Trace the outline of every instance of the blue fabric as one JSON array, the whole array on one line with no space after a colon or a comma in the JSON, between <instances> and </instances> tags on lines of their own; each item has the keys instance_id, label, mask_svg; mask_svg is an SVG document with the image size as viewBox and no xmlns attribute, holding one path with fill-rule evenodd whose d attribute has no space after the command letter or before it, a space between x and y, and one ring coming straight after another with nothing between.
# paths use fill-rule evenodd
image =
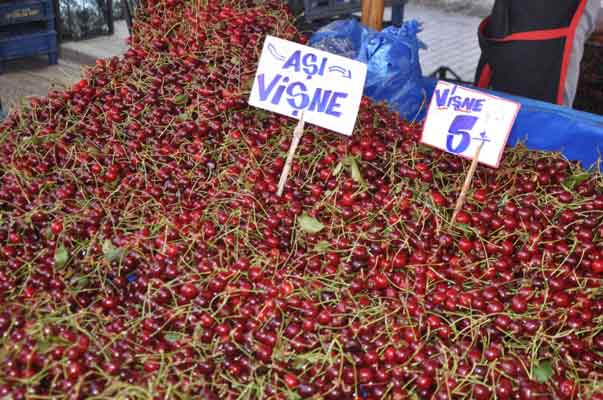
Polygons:
<instances>
[{"instance_id":1,"label":"blue fabric","mask_svg":"<svg viewBox=\"0 0 603 400\"><path fill-rule=\"evenodd\" d=\"M515 146L520 142L530 149L544 151L561 152L568 160L579 161L585 169L594 167L603 154L603 116L591 114L552 104L526 98L510 95L505 93L486 90L485 92L520 103L521 108L508 142L508 146ZM437 81L430 78L428 86L428 95L431 99Z\"/></svg>"}]
</instances>

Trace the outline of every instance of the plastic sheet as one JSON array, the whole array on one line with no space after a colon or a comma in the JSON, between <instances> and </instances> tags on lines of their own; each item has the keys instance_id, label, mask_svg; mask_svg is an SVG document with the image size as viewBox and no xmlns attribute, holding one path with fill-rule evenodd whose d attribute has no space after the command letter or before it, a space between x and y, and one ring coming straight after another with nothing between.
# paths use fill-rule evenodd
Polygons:
<instances>
[{"instance_id":1,"label":"plastic sheet","mask_svg":"<svg viewBox=\"0 0 603 400\"><path fill-rule=\"evenodd\" d=\"M391 26L378 33L362 25L355 19L334 22L324 27L314 34L310 40L310 46L366 63L368 67L368 72L365 88L365 94L377 101L386 101L407 120L423 119L426 114L426 82L422 75L419 57L419 50L427 48L417 37L422 28L417 21L407 21L399 28Z\"/></svg>"}]
</instances>

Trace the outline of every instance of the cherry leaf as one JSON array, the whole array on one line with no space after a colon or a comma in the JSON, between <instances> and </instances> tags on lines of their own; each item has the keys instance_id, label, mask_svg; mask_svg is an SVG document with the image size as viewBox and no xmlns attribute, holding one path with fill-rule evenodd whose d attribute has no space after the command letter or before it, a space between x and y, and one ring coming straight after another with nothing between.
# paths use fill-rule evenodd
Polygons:
<instances>
[{"instance_id":1,"label":"cherry leaf","mask_svg":"<svg viewBox=\"0 0 603 400\"><path fill-rule=\"evenodd\" d=\"M533 371L533 375L534 379L540 383L545 383L549 381L553 374L553 366L551 361L543 361L536 366Z\"/></svg>"},{"instance_id":2,"label":"cherry leaf","mask_svg":"<svg viewBox=\"0 0 603 400\"><path fill-rule=\"evenodd\" d=\"M173 101L175 105L183 105L187 103L188 101L188 96L184 94L179 94L181 95L176 96Z\"/></svg>"},{"instance_id":3,"label":"cherry leaf","mask_svg":"<svg viewBox=\"0 0 603 400\"><path fill-rule=\"evenodd\" d=\"M360 168L355 158L351 158L350 160L351 176L354 181L363 186L367 185L363 178L362 175Z\"/></svg>"},{"instance_id":4,"label":"cherry leaf","mask_svg":"<svg viewBox=\"0 0 603 400\"><path fill-rule=\"evenodd\" d=\"M69 258L69 255L67 250L64 245L61 245L55 249L54 262L56 267L63 267L67 262Z\"/></svg>"},{"instance_id":5,"label":"cherry leaf","mask_svg":"<svg viewBox=\"0 0 603 400\"><path fill-rule=\"evenodd\" d=\"M165 340L166 340L173 343L176 342L181 339L181 337L180 333L176 332L167 332L164 336Z\"/></svg>"},{"instance_id":6,"label":"cherry leaf","mask_svg":"<svg viewBox=\"0 0 603 400\"><path fill-rule=\"evenodd\" d=\"M329 242L325 241L321 241L315 245L314 250L315 252L322 253L326 252L330 250L330 246Z\"/></svg>"},{"instance_id":7,"label":"cherry leaf","mask_svg":"<svg viewBox=\"0 0 603 400\"><path fill-rule=\"evenodd\" d=\"M590 178L590 174L588 173L580 173L582 174L578 174L570 176L565 179L562 184L564 186L569 190L573 189L577 186L586 181Z\"/></svg>"},{"instance_id":8,"label":"cherry leaf","mask_svg":"<svg viewBox=\"0 0 603 400\"><path fill-rule=\"evenodd\" d=\"M326 227L321 222L314 218L306 214L302 214L298 219L298 223L300 228L305 232L313 234L318 233Z\"/></svg>"},{"instance_id":9,"label":"cherry leaf","mask_svg":"<svg viewBox=\"0 0 603 400\"><path fill-rule=\"evenodd\" d=\"M109 239L107 239L103 242L102 249L103 253L106 259L110 262L116 261L120 259L123 254L123 249L117 248L115 247Z\"/></svg>"}]
</instances>

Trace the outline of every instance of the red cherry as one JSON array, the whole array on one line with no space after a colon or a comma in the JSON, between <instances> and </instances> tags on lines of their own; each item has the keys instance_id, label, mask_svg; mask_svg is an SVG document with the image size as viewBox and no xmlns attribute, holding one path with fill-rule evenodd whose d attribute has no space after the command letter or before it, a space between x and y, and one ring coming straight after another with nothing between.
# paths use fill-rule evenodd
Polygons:
<instances>
[{"instance_id":1,"label":"red cherry","mask_svg":"<svg viewBox=\"0 0 603 400\"><path fill-rule=\"evenodd\" d=\"M512 384L510 380L506 378L501 378L497 385L496 386L496 393L497 397L501 400L508 400L512 398L513 392L513 388Z\"/></svg>"},{"instance_id":2,"label":"red cherry","mask_svg":"<svg viewBox=\"0 0 603 400\"><path fill-rule=\"evenodd\" d=\"M179 292L181 296L187 300L191 300L198 296L198 290L194 284L190 283L184 283L180 288Z\"/></svg>"},{"instance_id":3,"label":"red cherry","mask_svg":"<svg viewBox=\"0 0 603 400\"><path fill-rule=\"evenodd\" d=\"M299 386L300 383L298 378L294 375L289 373L285 375L283 379L286 385L289 389L294 389Z\"/></svg>"},{"instance_id":4,"label":"red cherry","mask_svg":"<svg viewBox=\"0 0 603 400\"><path fill-rule=\"evenodd\" d=\"M62 232L63 228L63 224L62 220L58 219L58 220L53 221L51 225L51 231L54 235L58 235Z\"/></svg>"},{"instance_id":5,"label":"red cherry","mask_svg":"<svg viewBox=\"0 0 603 400\"><path fill-rule=\"evenodd\" d=\"M348 207L349 207L355 204L354 195L353 193L347 192L343 194L341 200L340 200L342 205Z\"/></svg>"},{"instance_id":6,"label":"red cherry","mask_svg":"<svg viewBox=\"0 0 603 400\"><path fill-rule=\"evenodd\" d=\"M446 200L444 196L439 192L437 191L433 191L431 195L432 197L432 199L437 206L444 207L446 204Z\"/></svg>"},{"instance_id":7,"label":"red cherry","mask_svg":"<svg viewBox=\"0 0 603 400\"><path fill-rule=\"evenodd\" d=\"M474 243L470 240L466 238L462 238L458 243L459 248L465 253L468 253L474 249Z\"/></svg>"},{"instance_id":8,"label":"red cherry","mask_svg":"<svg viewBox=\"0 0 603 400\"><path fill-rule=\"evenodd\" d=\"M511 300L511 307L514 312L520 314L526 312L527 308L527 301L524 296L520 295L515 295Z\"/></svg>"},{"instance_id":9,"label":"red cherry","mask_svg":"<svg viewBox=\"0 0 603 400\"><path fill-rule=\"evenodd\" d=\"M429 389L433 386L434 382L433 378L429 375L424 373L417 377L415 384L416 384L417 388L422 389Z\"/></svg>"},{"instance_id":10,"label":"red cherry","mask_svg":"<svg viewBox=\"0 0 603 400\"><path fill-rule=\"evenodd\" d=\"M406 266L408 260L406 254L403 252L399 252L394 256L393 261L393 267L396 268L402 268Z\"/></svg>"},{"instance_id":11,"label":"red cherry","mask_svg":"<svg viewBox=\"0 0 603 400\"><path fill-rule=\"evenodd\" d=\"M76 361L70 361L67 365L66 369L67 377L71 380L77 380L81 375L83 371L83 369L80 363Z\"/></svg>"},{"instance_id":12,"label":"red cherry","mask_svg":"<svg viewBox=\"0 0 603 400\"><path fill-rule=\"evenodd\" d=\"M473 197L476 201L482 203L486 202L487 198L487 191L483 189L479 189L475 191Z\"/></svg>"},{"instance_id":13,"label":"red cherry","mask_svg":"<svg viewBox=\"0 0 603 400\"><path fill-rule=\"evenodd\" d=\"M477 400L489 400L491 395L491 392L489 388L483 385L477 384L473 386L473 397Z\"/></svg>"},{"instance_id":14,"label":"red cherry","mask_svg":"<svg viewBox=\"0 0 603 400\"><path fill-rule=\"evenodd\" d=\"M603 274L603 258L599 258L591 263L591 270L595 273L599 274Z\"/></svg>"}]
</instances>

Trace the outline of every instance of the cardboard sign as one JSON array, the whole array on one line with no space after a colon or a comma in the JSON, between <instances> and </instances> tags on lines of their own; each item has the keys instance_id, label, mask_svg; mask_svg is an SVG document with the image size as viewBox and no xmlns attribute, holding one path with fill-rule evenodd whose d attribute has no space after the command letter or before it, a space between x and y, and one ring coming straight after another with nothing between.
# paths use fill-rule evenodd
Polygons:
<instances>
[{"instance_id":1,"label":"cardboard sign","mask_svg":"<svg viewBox=\"0 0 603 400\"><path fill-rule=\"evenodd\" d=\"M507 142L521 105L515 102L463 87L450 83L440 81L437 85L430 105L422 136L421 142L451 153L470 159L474 157L478 148L484 143L479 155L479 162L493 167L498 168Z\"/></svg>"},{"instance_id":2,"label":"cardboard sign","mask_svg":"<svg viewBox=\"0 0 603 400\"><path fill-rule=\"evenodd\" d=\"M250 105L298 119L303 111L305 122L313 124L351 137L355 124L366 78L367 68L365 64L339 56L271 36L267 36L264 45L249 101Z\"/></svg>"}]
</instances>

